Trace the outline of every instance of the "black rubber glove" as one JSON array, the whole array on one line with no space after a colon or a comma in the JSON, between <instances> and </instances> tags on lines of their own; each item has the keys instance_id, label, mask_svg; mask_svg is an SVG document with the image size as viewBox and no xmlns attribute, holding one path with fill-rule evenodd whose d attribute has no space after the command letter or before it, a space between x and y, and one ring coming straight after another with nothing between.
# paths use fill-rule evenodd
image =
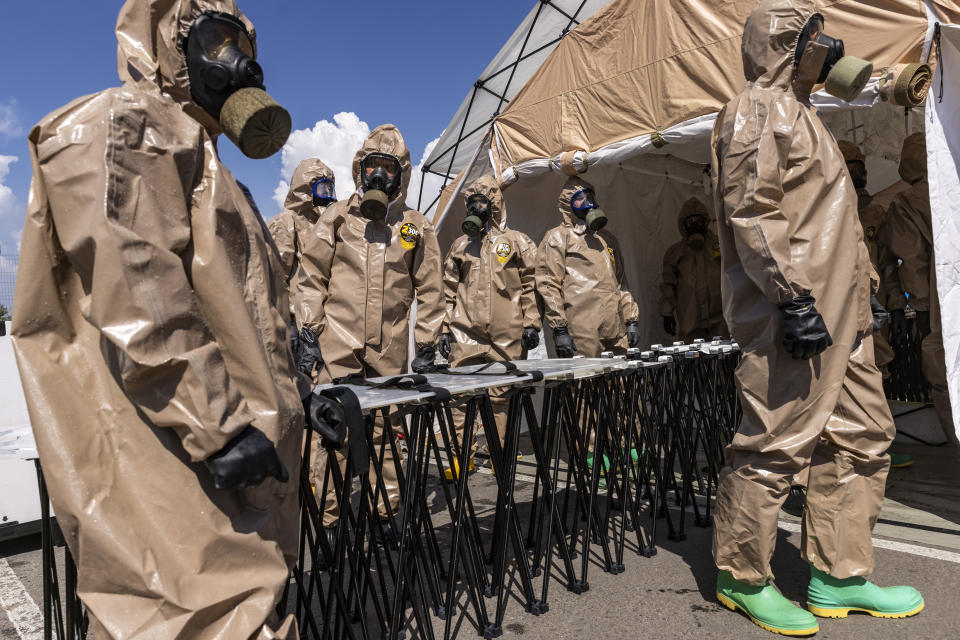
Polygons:
<instances>
[{"instance_id":1,"label":"black rubber glove","mask_svg":"<svg viewBox=\"0 0 960 640\"><path fill-rule=\"evenodd\" d=\"M558 358L572 358L576 350L575 344L569 334L568 328L564 326L553 328L554 341Z\"/></svg>"},{"instance_id":2,"label":"black rubber glove","mask_svg":"<svg viewBox=\"0 0 960 640\"><path fill-rule=\"evenodd\" d=\"M638 322L633 321L626 324L626 334L628 342L628 347L633 348L640 346L641 337Z\"/></svg>"},{"instance_id":3,"label":"black rubber glove","mask_svg":"<svg viewBox=\"0 0 960 640\"><path fill-rule=\"evenodd\" d=\"M890 322L890 315L877 299L875 296L871 296L870 301L871 310L873 317L873 330L876 332L880 330Z\"/></svg>"},{"instance_id":4,"label":"black rubber glove","mask_svg":"<svg viewBox=\"0 0 960 640\"><path fill-rule=\"evenodd\" d=\"M311 393L304 402L306 426L321 436L326 446L338 449L342 446L346 439L347 427L343 410L340 404L334 400L322 395Z\"/></svg>"},{"instance_id":5,"label":"black rubber glove","mask_svg":"<svg viewBox=\"0 0 960 640\"><path fill-rule=\"evenodd\" d=\"M824 352L833 343L822 317L815 307L815 299L809 295L802 295L780 306L784 319L784 330L783 345L796 361L809 359Z\"/></svg>"},{"instance_id":6,"label":"black rubber glove","mask_svg":"<svg viewBox=\"0 0 960 640\"><path fill-rule=\"evenodd\" d=\"M539 332L536 328L529 327L524 328L521 340L522 347L528 351L537 348L540 342Z\"/></svg>"},{"instance_id":7,"label":"black rubber glove","mask_svg":"<svg viewBox=\"0 0 960 640\"><path fill-rule=\"evenodd\" d=\"M298 354L296 353L296 362L298 370L308 376L312 376L313 372L315 366L322 366L323 361L318 341L318 336L309 329L304 328L300 330Z\"/></svg>"},{"instance_id":8,"label":"black rubber glove","mask_svg":"<svg viewBox=\"0 0 960 640\"><path fill-rule=\"evenodd\" d=\"M663 326L664 330L668 335L672 336L676 336L676 322L673 316L662 316L663 322Z\"/></svg>"},{"instance_id":9,"label":"black rubber glove","mask_svg":"<svg viewBox=\"0 0 960 640\"><path fill-rule=\"evenodd\" d=\"M930 311L916 311L916 324L917 330L921 337L925 337L931 333L930 318Z\"/></svg>"},{"instance_id":10,"label":"black rubber glove","mask_svg":"<svg viewBox=\"0 0 960 640\"><path fill-rule=\"evenodd\" d=\"M417 353L417 356L410 365L413 372L419 374L430 373L436 370L435 361L436 353L434 347L428 345L420 348Z\"/></svg>"},{"instance_id":11,"label":"black rubber glove","mask_svg":"<svg viewBox=\"0 0 960 640\"><path fill-rule=\"evenodd\" d=\"M451 352L452 345L454 341L453 335L449 333L440 334L437 345L437 349L442 357L448 360Z\"/></svg>"},{"instance_id":12,"label":"black rubber glove","mask_svg":"<svg viewBox=\"0 0 960 640\"><path fill-rule=\"evenodd\" d=\"M896 338L905 335L906 331L906 317L904 309L897 309L890 312L890 335Z\"/></svg>"},{"instance_id":13,"label":"black rubber glove","mask_svg":"<svg viewBox=\"0 0 960 640\"><path fill-rule=\"evenodd\" d=\"M204 463L212 475L217 489L228 490L256 486L271 476L284 484L289 480L289 474L281 461L273 444L262 431L252 426L248 426L219 451L206 459Z\"/></svg>"}]
</instances>

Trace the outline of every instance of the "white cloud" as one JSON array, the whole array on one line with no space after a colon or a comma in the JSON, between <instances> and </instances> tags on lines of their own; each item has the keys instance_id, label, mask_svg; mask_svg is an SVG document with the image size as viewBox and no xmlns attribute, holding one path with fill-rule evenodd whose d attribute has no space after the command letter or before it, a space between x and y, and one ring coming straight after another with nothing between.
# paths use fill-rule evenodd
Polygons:
<instances>
[{"instance_id":1,"label":"white cloud","mask_svg":"<svg viewBox=\"0 0 960 640\"><path fill-rule=\"evenodd\" d=\"M4 181L9 173L9 165L19 159L15 156L0 155L0 218L10 215L15 215L20 213L17 200L11 188L5 185Z\"/></svg>"},{"instance_id":2,"label":"white cloud","mask_svg":"<svg viewBox=\"0 0 960 640\"><path fill-rule=\"evenodd\" d=\"M0 135L11 137L22 135L23 130L16 112L16 102L12 100L5 103L0 103Z\"/></svg>"},{"instance_id":3,"label":"white cloud","mask_svg":"<svg viewBox=\"0 0 960 640\"><path fill-rule=\"evenodd\" d=\"M10 232L10 236L14 239L15 244L17 253L19 253L20 245L21 245L22 235L23 229L22 228Z\"/></svg>"},{"instance_id":4,"label":"white cloud","mask_svg":"<svg viewBox=\"0 0 960 640\"><path fill-rule=\"evenodd\" d=\"M416 208L419 200L423 207L422 212L432 219L434 213L430 206L440 193L443 187L443 177L431 173L424 176L421 169L440 139L440 136L427 144L419 162L413 170L407 202L409 206ZM420 181L423 180L423 194L422 201L419 197Z\"/></svg>"},{"instance_id":5,"label":"white cloud","mask_svg":"<svg viewBox=\"0 0 960 640\"><path fill-rule=\"evenodd\" d=\"M319 158L335 172L337 196L343 199L355 190L352 175L352 163L355 152L359 149L370 132L369 125L352 112L342 112L335 115L332 122L321 120L311 129L294 130L282 150L282 179L274 191L274 201L282 209L289 187L289 181L297 165L302 161L311 157Z\"/></svg>"}]
</instances>

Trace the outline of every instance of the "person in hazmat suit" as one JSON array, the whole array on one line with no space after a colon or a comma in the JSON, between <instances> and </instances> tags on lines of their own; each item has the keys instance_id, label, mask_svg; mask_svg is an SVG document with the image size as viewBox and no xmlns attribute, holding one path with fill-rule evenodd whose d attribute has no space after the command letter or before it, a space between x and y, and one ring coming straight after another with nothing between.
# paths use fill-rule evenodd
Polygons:
<instances>
[{"instance_id":1,"label":"person in hazmat suit","mask_svg":"<svg viewBox=\"0 0 960 640\"><path fill-rule=\"evenodd\" d=\"M584 179L574 176L566 181L559 196L559 209L563 224L546 232L537 251L536 285L545 307L546 322L552 331L557 357L568 358L577 354L589 357L599 357L605 350L623 354L628 347L638 347L640 342L639 309L628 288L620 247L615 237L604 229L608 217L599 206L594 187Z\"/></svg>"},{"instance_id":2,"label":"person in hazmat suit","mask_svg":"<svg viewBox=\"0 0 960 640\"><path fill-rule=\"evenodd\" d=\"M324 210L336 200L335 189L335 177L333 171L317 158L309 158L299 163L292 176L284 210L271 219L267 226L280 254L289 284L289 296L291 303L291 317L295 316L293 308L296 290L295 276L299 265L304 239ZM316 376L316 367L321 357L316 335L309 331L298 331L292 319L291 342L298 369L306 375L312 377Z\"/></svg>"},{"instance_id":3,"label":"person in hazmat suit","mask_svg":"<svg viewBox=\"0 0 960 640\"><path fill-rule=\"evenodd\" d=\"M321 356L319 381L324 384L355 373L367 378L399 375L407 371L411 305L417 301L414 335L417 351L411 367L416 373L431 371L435 358L435 348L444 314L441 254L434 228L424 215L405 204L412 169L409 151L397 127L387 124L374 129L354 156L352 171L358 190L348 198L326 208L304 243L299 270L295 308L299 327L318 336ZM378 422L374 431L374 442L384 450L382 479L387 493L386 501L380 495L377 506L384 530L393 532L389 519L398 509L399 491L389 432ZM339 518L333 485L328 482L324 510L324 525L330 538ZM312 462L311 477L318 492L323 485L326 459ZM342 470L346 462L346 448L335 452ZM377 487L374 466L370 465L370 487Z\"/></svg>"},{"instance_id":4,"label":"person in hazmat suit","mask_svg":"<svg viewBox=\"0 0 960 640\"><path fill-rule=\"evenodd\" d=\"M130 0L121 7L116 28L121 86L77 99L43 119L28 136L34 172L24 231L14 317L14 344L46 480L59 523L78 566L78 590L97 638L297 638L295 618L277 619L275 607L288 582L298 543L298 483L287 481L299 472L306 389L300 386L287 340L289 307L285 274L259 217L218 155L216 137L223 132L249 157L265 157L279 150L290 132L290 116L265 93L253 26L230 0Z\"/></svg>"},{"instance_id":5,"label":"person in hazmat suit","mask_svg":"<svg viewBox=\"0 0 960 640\"><path fill-rule=\"evenodd\" d=\"M528 236L507 226L507 215L503 197L496 179L491 176L482 176L463 191L467 215L462 227L464 234L454 242L447 254L443 274L446 308L439 344L440 354L448 359L452 367L525 359L527 350L538 347L541 323L535 293L536 246ZM505 437L508 401L495 396L492 400L501 444ZM469 446L463 440L465 415L462 410L454 413L455 426L461 446ZM475 439L471 444L470 466L477 448ZM447 477L452 480L454 474L448 468Z\"/></svg>"},{"instance_id":6,"label":"person in hazmat suit","mask_svg":"<svg viewBox=\"0 0 960 640\"><path fill-rule=\"evenodd\" d=\"M883 237L894 256L902 261L899 271L900 288L909 293L909 304L915 312L919 333L924 336L922 344L922 365L924 375L931 384L931 393L935 410L947 441L954 447L958 446L957 432L953 420L947 382L939 299L937 291L931 211L927 173L926 141L923 133L915 133L907 137L903 143L899 172L904 181L910 186L897 194L888 211L888 227ZM905 324L904 312L899 308L893 315L895 331Z\"/></svg>"},{"instance_id":7,"label":"person in hazmat suit","mask_svg":"<svg viewBox=\"0 0 960 640\"><path fill-rule=\"evenodd\" d=\"M842 139L838 144L856 190L858 210L862 228L872 264L880 280L876 297L880 304L890 313L905 309L906 299L899 287L896 258L891 254L885 243L881 241L887 212L880 206L873 206L873 198L866 189L868 177L864 153L856 144ZM894 352L886 337L886 329L874 333L875 358L877 367L887 376L886 368L894 360Z\"/></svg>"},{"instance_id":8,"label":"person in hazmat suit","mask_svg":"<svg viewBox=\"0 0 960 640\"><path fill-rule=\"evenodd\" d=\"M683 239L670 247L664 255L660 305L664 331L671 336L677 336L685 342L690 343L697 339L709 340L716 336L727 336L727 330L723 317L720 287L720 256L719 239L708 229L709 214L704 204L698 198L691 198L680 208L678 225Z\"/></svg>"},{"instance_id":9,"label":"person in hazmat suit","mask_svg":"<svg viewBox=\"0 0 960 640\"><path fill-rule=\"evenodd\" d=\"M833 94L851 99L859 93L873 69L868 63L844 56L843 43L828 36L813 0L762 0L746 20L742 44L746 86L718 115L712 143L725 316L733 336L744 352L736 373L743 409L742 424L729 447L717 494L713 548L718 574L717 595L723 606L744 611L758 625L777 633L803 636L819 629L815 616L844 617L854 608L881 617L904 617L922 610L924 598L912 587L881 588L864 579L874 568L872 529L882 504L889 461L886 453L895 431L874 358L871 293L876 284L857 214L856 192L837 145L808 100L814 84L824 81ZM770 562L777 536L778 512L796 474L810 469L801 554L812 567L805 611L790 602L773 586Z\"/></svg>"}]
</instances>

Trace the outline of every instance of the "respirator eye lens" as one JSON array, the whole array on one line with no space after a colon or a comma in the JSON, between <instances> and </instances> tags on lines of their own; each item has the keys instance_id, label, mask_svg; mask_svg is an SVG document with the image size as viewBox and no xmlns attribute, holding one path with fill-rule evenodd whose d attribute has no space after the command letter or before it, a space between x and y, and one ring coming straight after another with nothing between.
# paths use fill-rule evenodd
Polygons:
<instances>
[{"instance_id":1,"label":"respirator eye lens","mask_svg":"<svg viewBox=\"0 0 960 640\"><path fill-rule=\"evenodd\" d=\"M391 155L375 153L367 155L363 162L363 170L366 176L370 176L379 169L382 169L390 180L394 179L400 170L399 161Z\"/></svg>"},{"instance_id":2,"label":"respirator eye lens","mask_svg":"<svg viewBox=\"0 0 960 640\"><path fill-rule=\"evenodd\" d=\"M311 187L313 195L318 198L325 199L336 199L334 185L332 181L326 178L315 180Z\"/></svg>"},{"instance_id":3,"label":"respirator eye lens","mask_svg":"<svg viewBox=\"0 0 960 640\"><path fill-rule=\"evenodd\" d=\"M205 15L198 19L192 28L190 36L198 43L203 53L208 57L214 59L220 58L226 49L233 47L237 48L250 58L254 57L254 51L252 43L242 24L228 16L212 15Z\"/></svg>"},{"instance_id":4,"label":"respirator eye lens","mask_svg":"<svg viewBox=\"0 0 960 640\"><path fill-rule=\"evenodd\" d=\"M570 205L573 210L577 212L582 212L597 208L598 207L595 195L593 189L583 189L573 194L570 200Z\"/></svg>"}]
</instances>

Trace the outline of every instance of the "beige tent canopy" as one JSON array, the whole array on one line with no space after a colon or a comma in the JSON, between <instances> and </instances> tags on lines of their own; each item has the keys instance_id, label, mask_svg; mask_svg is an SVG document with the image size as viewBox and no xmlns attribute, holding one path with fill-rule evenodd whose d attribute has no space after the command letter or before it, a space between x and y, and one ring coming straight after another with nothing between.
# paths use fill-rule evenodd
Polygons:
<instances>
[{"instance_id":1,"label":"beige tent canopy","mask_svg":"<svg viewBox=\"0 0 960 640\"><path fill-rule=\"evenodd\" d=\"M717 112L744 86L740 46L743 23L757 0L613 0L568 34L493 122L470 163L442 193L436 217L444 249L460 234L463 206L458 190L483 173L494 173L504 187L511 224L539 241L545 231L559 222L555 198L567 174L580 173L594 185L624 250L630 286L640 305L645 343L664 341L657 306L662 257L667 247L680 238L675 217L684 199L696 194L712 209L711 182L709 172L709 138ZM933 60L935 24L960 23L960 3L956 0L824 0L817 3L826 20L828 34L844 39L848 53L873 61L877 74L854 105L842 103L819 91L813 98L836 135L863 145L871 174L870 191L877 192L895 181L900 144L906 134L924 127L924 108L905 110L879 101L879 70L897 63Z\"/></svg>"}]
</instances>

